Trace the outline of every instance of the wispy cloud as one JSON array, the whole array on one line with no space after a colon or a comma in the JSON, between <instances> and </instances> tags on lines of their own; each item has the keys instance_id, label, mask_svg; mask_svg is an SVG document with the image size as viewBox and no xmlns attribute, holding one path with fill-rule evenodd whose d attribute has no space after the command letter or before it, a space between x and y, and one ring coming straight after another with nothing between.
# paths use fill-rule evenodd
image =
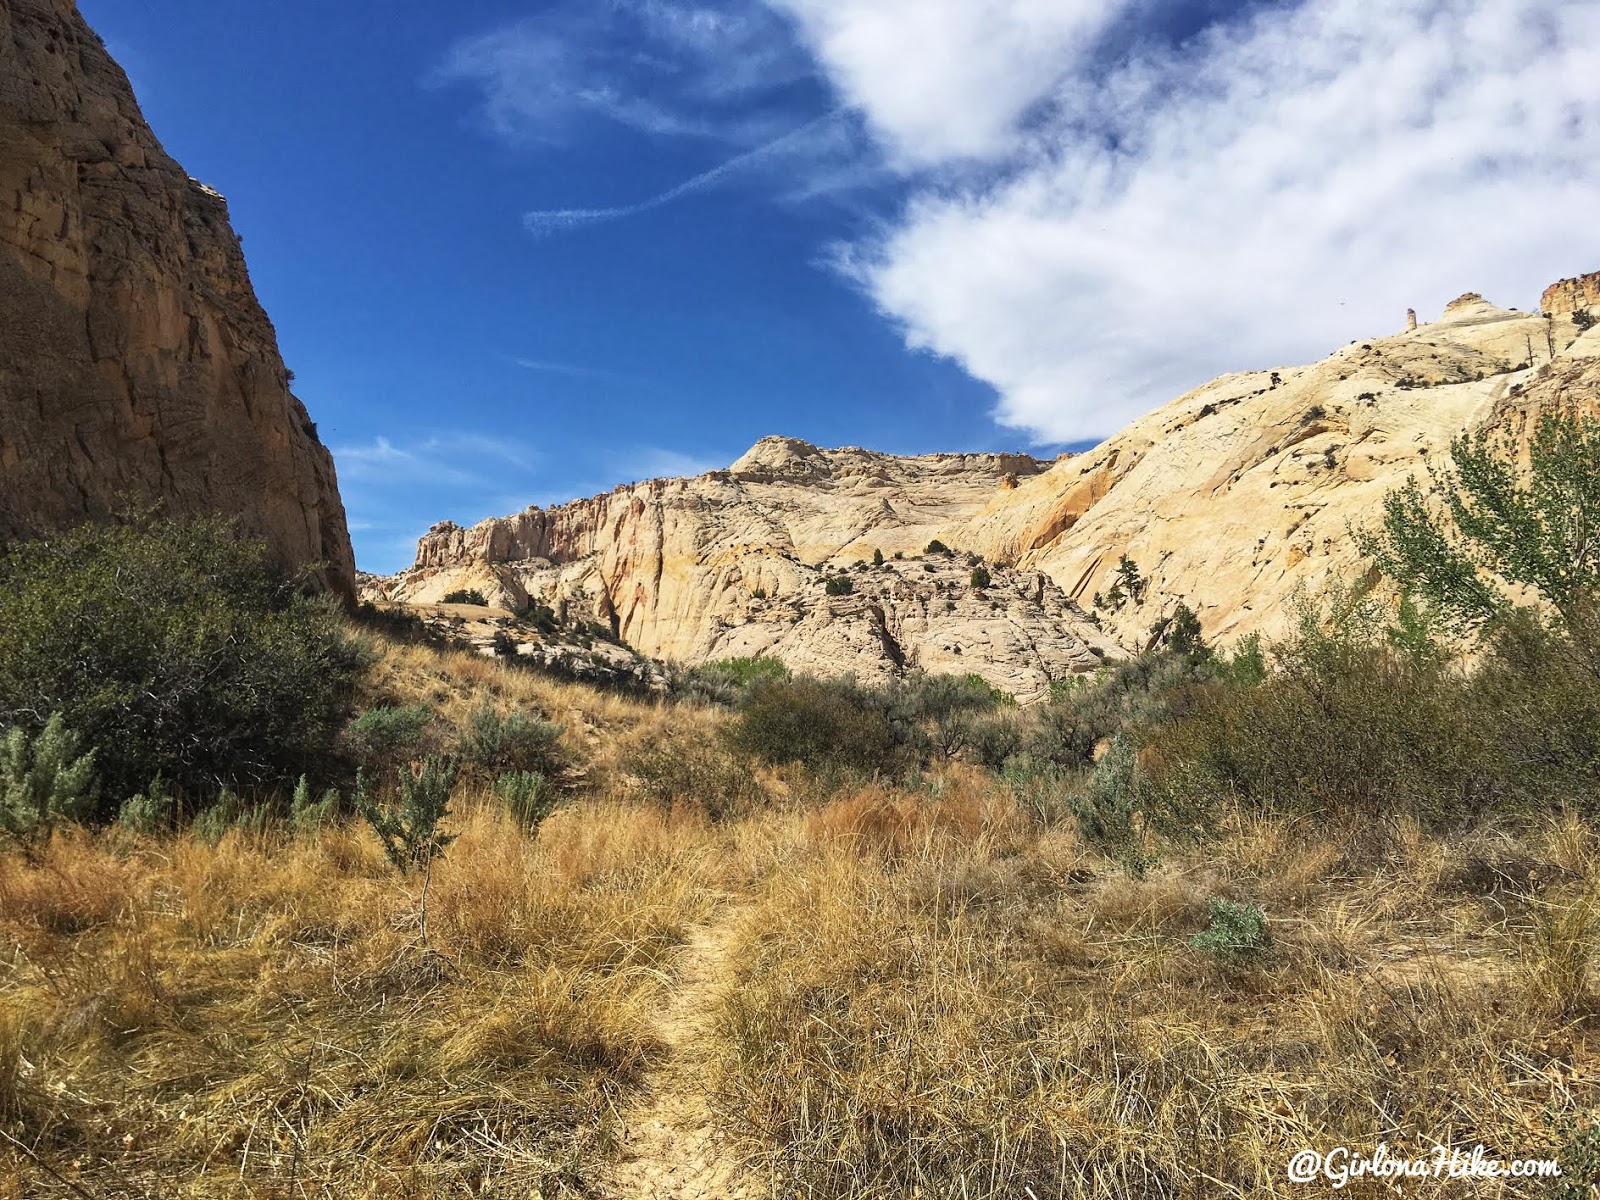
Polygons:
<instances>
[{"instance_id":1,"label":"wispy cloud","mask_svg":"<svg viewBox=\"0 0 1600 1200\"><path fill-rule=\"evenodd\" d=\"M788 156L826 125L843 119L840 113L827 113L763 145L737 155L656 195L635 203L611 207L529 211L523 216L525 227L536 236L545 236L579 227L635 216L667 205L677 200L714 187L735 174L751 170L766 162Z\"/></svg>"},{"instance_id":2,"label":"wispy cloud","mask_svg":"<svg viewBox=\"0 0 1600 1200\"><path fill-rule=\"evenodd\" d=\"M666 141L710 143L724 148L722 161L654 195L624 204L541 209L526 214L525 227L537 237L639 215L743 176L762 176L774 199L794 204L863 189L885 178L877 150L861 133L859 117L832 104L808 53L797 43L790 18L762 0L708 0L702 3L632 0L579 4L567 0L542 14L465 40L453 47L433 77L435 83L468 85L480 93L484 122L501 137L516 143L560 143L581 132L586 122L620 126Z\"/></svg>"},{"instance_id":3,"label":"wispy cloud","mask_svg":"<svg viewBox=\"0 0 1600 1200\"><path fill-rule=\"evenodd\" d=\"M611 457L607 464L610 474L617 478L635 481L657 478L694 477L727 465L727 461L660 447L638 446Z\"/></svg>"},{"instance_id":4,"label":"wispy cloud","mask_svg":"<svg viewBox=\"0 0 1600 1200\"><path fill-rule=\"evenodd\" d=\"M791 115L789 89L814 73L808 57L794 42L782 17L757 0L682 4L645 0L610 0L604 3L563 0L538 15L465 39L453 46L431 78L437 84L467 84L481 92L483 116L491 129L507 139L549 141L567 138L587 119L613 122L655 135L702 137L751 147L769 141Z\"/></svg>"}]
</instances>

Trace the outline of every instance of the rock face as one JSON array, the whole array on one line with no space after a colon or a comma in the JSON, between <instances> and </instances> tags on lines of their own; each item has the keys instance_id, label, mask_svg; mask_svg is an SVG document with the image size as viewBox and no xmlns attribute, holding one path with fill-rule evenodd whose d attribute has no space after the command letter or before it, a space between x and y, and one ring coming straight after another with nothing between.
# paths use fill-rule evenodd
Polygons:
<instances>
[{"instance_id":1,"label":"rock face","mask_svg":"<svg viewBox=\"0 0 1600 1200\"><path fill-rule=\"evenodd\" d=\"M686 662L772 654L800 670L881 680L910 670L975 674L1024 699L1043 695L1052 681L1096 666L1118 651L1044 573L989 565L985 584L975 557L924 551L942 531L1046 467L1027 456L985 454L896 457L857 449L823 450L792 438L763 438L730 468L692 479L654 480L617 489L608 495L484 522L470 529L442 523L420 541L415 567L391 579L370 581L363 592L375 599L433 603L455 590L477 589L491 602L516 611L547 604L562 623L596 621L643 654Z\"/></svg>"},{"instance_id":2,"label":"rock face","mask_svg":"<svg viewBox=\"0 0 1600 1200\"><path fill-rule=\"evenodd\" d=\"M331 458L290 386L272 326L254 295L223 197L189 177L163 150L143 118L128 81L69 0L0 0L0 539L31 536L159 498L167 514L184 516L217 511L238 516L248 531L266 538L289 568L318 564L322 582L350 597L355 592L353 557Z\"/></svg>"},{"instance_id":3,"label":"rock face","mask_svg":"<svg viewBox=\"0 0 1600 1200\"><path fill-rule=\"evenodd\" d=\"M467 529L438 525L420 542L416 567L367 589L376 598L434 603L456 588L473 588L514 610L533 600L602 624L646 654L688 661L773 653L801 670L883 676L909 669L974 672L1023 697L1039 696L1051 680L1142 647L1181 601L1197 611L1205 634L1227 645L1250 633L1280 637L1293 621L1292 596L1355 582L1366 570L1351 531L1377 523L1385 494L1447 457L1453 437L1490 425L1523 435L1546 404L1600 408L1600 328L1502 309L1470 292L1451 302L1439 320L1393 336L1350 344L1316 365L1226 375L1145 416L1092 451L1046 463L1020 456L958 455L899 458L852 449L828 451L788 438L765 438L728 470L689 480L655 480L552 509L534 509ZM976 561L992 576L987 588L972 585ZM924 554L934 538L957 553Z\"/></svg>"},{"instance_id":4,"label":"rock face","mask_svg":"<svg viewBox=\"0 0 1600 1200\"><path fill-rule=\"evenodd\" d=\"M1548 316L1561 316L1600 305L1600 272L1593 272L1570 279L1561 280L1544 291L1541 300L1541 308Z\"/></svg>"},{"instance_id":5,"label":"rock face","mask_svg":"<svg viewBox=\"0 0 1600 1200\"><path fill-rule=\"evenodd\" d=\"M1206 634L1227 642L1254 631L1274 637L1287 631L1294 591L1352 582L1364 569L1350 530L1376 524L1384 494L1448 456L1451 439L1490 422L1522 431L1528 414L1548 402L1600 404L1600 329L1582 333L1572 323L1498 309L1474 293L1451 302L1441 320L1392 337L1352 344L1313 366L1226 375L1153 412L1090 452L1060 462L943 532L948 544L1048 575L1130 649L1143 644L1153 623L1183 601L1197 611ZM1125 554L1145 581L1142 599L1114 586Z\"/></svg>"}]
</instances>

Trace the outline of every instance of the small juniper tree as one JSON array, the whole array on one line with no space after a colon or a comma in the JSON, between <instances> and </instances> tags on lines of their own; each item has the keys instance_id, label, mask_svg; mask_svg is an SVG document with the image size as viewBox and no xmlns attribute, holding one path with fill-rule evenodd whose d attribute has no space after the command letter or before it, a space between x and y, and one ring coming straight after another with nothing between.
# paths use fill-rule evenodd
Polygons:
<instances>
[{"instance_id":1,"label":"small juniper tree","mask_svg":"<svg viewBox=\"0 0 1600 1200\"><path fill-rule=\"evenodd\" d=\"M1361 547L1378 568L1458 631L1479 630L1515 608L1514 589L1531 590L1568 629L1590 617L1600 588L1600 420L1568 409L1553 409L1541 415L1523 461L1515 440L1509 433L1460 435L1451 445L1451 466L1431 470L1431 488L1426 492L1416 478L1386 497L1381 527L1358 535Z\"/></svg>"},{"instance_id":2,"label":"small juniper tree","mask_svg":"<svg viewBox=\"0 0 1600 1200\"><path fill-rule=\"evenodd\" d=\"M357 776L355 802L357 809L379 837L390 863L401 872L426 870L454 839L440 831L440 824L449 813L449 801L458 773L458 765L454 759L427 758L418 771L399 771L399 795L394 805L378 805L367 795L362 775Z\"/></svg>"},{"instance_id":3,"label":"small juniper tree","mask_svg":"<svg viewBox=\"0 0 1600 1200\"><path fill-rule=\"evenodd\" d=\"M47 840L58 823L87 818L98 795L93 749L83 753L79 736L66 728L61 714L53 714L36 737L30 739L24 728L12 727L0 742L0 830L26 844Z\"/></svg>"},{"instance_id":4,"label":"small juniper tree","mask_svg":"<svg viewBox=\"0 0 1600 1200\"><path fill-rule=\"evenodd\" d=\"M992 581L990 573L986 568L980 565L973 568L970 578L972 588L980 591L988 588Z\"/></svg>"}]
</instances>

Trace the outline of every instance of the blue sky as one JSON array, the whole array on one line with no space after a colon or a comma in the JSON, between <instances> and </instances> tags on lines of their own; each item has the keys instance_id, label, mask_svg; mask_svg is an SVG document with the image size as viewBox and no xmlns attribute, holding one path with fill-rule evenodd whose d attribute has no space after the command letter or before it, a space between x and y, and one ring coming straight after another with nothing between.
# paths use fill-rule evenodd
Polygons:
<instances>
[{"instance_id":1,"label":"blue sky","mask_svg":"<svg viewBox=\"0 0 1600 1200\"><path fill-rule=\"evenodd\" d=\"M1553 278L1600 266L1600 226L1575 220L1600 184L1600 6L1579 0L1317 0L1265 5L1216 0L607 0L538 4L203 3L198 0L83 1L81 7L129 72L156 133L194 175L224 192L299 392L335 452L360 566L385 572L409 563L416 535L438 518L468 522L646 477L723 466L764 433L905 452L1081 445L1220 371L1308 360L1471 289L1526 308Z\"/></svg>"}]
</instances>

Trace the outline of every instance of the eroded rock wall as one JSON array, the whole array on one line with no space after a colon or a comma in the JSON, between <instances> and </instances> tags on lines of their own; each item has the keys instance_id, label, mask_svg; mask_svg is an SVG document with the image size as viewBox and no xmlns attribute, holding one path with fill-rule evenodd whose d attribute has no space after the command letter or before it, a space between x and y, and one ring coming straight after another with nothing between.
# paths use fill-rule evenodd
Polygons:
<instances>
[{"instance_id":1,"label":"eroded rock wall","mask_svg":"<svg viewBox=\"0 0 1600 1200\"><path fill-rule=\"evenodd\" d=\"M303 405L292 395L273 327L256 299L223 197L195 181L164 151L142 115L127 79L69 0L0 0L0 539L32 536L157 500L174 516L219 512L238 516L247 531L267 538L288 568L319 564L323 583L347 596L355 593L353 557L332 461Z\"/></svg>"}]
</instances>

